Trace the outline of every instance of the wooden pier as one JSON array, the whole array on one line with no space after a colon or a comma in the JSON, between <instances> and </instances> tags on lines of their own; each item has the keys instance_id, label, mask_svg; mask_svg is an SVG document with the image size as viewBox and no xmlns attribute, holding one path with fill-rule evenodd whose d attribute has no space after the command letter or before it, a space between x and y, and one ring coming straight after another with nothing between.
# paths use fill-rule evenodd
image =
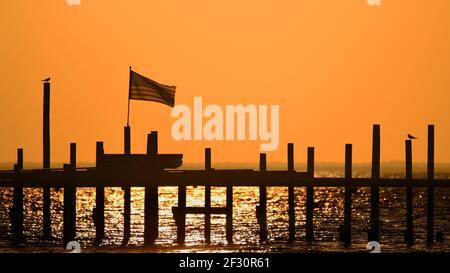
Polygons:
<instances>
[{"instance_id":1,"label":"wooden pier","mask_svg":"<svg viewBox=\"0 0 450 273\"><path fill-rule=\"evenodd\" d=\"M296 237L295 187L306 187L306 210L305 241L314 241L314 187L344 187L344 221L339 228L341 241L347 246L352 244L352 193L356 187L369 187L371 192L370 205L370 227L367 234L369 240L380 240L379 187L393 187L404 188L406 192L406 210L405 243L409 246L414 245L413 196L413 188L421 187L427 190L427 244L431 244L435 241L434 218L434 189L442 187L450 187L450 179L434 179L434 125L428 125L428 174L426 179L412 179L412 140L405 140L405 159L406 173L405 178L380 178L380 125L373 125L372 174L370 178L352 178L352 144L345 144L345 176L341 178L318 178L314 176L314 147L307 147L307 172L299 172L294 169L294 144L289 142L287 152L287 171L267 171L267 154L259 154L259 170L215 170L211 164L212 152L210 148L204 149L205 164L203 170L177 170L182 164L182 154L158 154L158 132L151 132L147 139L147 154L131 154L130 127L124 128L124 154L105 154L103 142L96 142L96 166L89 168L78 168L76 162L76 143L70 143L70 162L59 169L46 168L25 170L23 166L24 152L21 148L17 150L17 161L12 170L0 172L0 187L13 187L13 202L10 214L12 229L12 243L17 244L23 243L24 219L24 187L30 187L47 189L54 188L64 188L63 242L66 243L76 238L76 187L96 187L96 199L93 217L96 229L96 243L101 244L105 234L105 187L122 187L124 191L124 246L130 237L130 217L131 187L145 187L144 230L144 245L152 245L158 237L158 187L169 186L178 186L178 205L172 209L177 228L177 243L185 244L186 214L203 214L205 218L204 236L207 243L211 243L211 214L222 214L226 216L226 237L229 244L233 243L233 187L239 186L258 187L260 191L259 200L256 210L261 242L267 241L267 187L280 186L288 188L288 212L289 242L300 239ZM205 186L205 207L187 207L186 202L186 186ZM222 207L211 207L211 187L226 187L226 205ZM44 219L43 224L44 235L46 236L50 223ZM50 216L48 211L42 215L45 218Z\"/></svg>"}]
</instances>

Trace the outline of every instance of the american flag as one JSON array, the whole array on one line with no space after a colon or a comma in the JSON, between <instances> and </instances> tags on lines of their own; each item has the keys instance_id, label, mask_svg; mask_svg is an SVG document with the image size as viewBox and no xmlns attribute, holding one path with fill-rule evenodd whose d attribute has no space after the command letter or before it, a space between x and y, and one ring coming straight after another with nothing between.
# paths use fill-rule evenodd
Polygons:
<instances>
[{"instance_id":1,"label":"american flag","mask_svg":"<svg viewBox=\"0 0 450 273\"><path fill-rule=\"evenodd\" d=\"M165 104L171 107L174 107L175 97L175 93L176 87L161 84L154 81L131 70L130 71L129 95L129 99L151 101L153 101Z\"/></svg>"}]
</instances>

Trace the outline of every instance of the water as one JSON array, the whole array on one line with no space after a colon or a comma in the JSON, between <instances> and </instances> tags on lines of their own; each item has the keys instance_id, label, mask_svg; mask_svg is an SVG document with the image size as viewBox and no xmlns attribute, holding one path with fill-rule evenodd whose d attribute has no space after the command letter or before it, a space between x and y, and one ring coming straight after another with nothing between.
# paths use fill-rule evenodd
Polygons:
<instances>
[{"instance_id":1,"label":"water","mask_svg":"<svg viewBox=\"0 0 450 273\"><path fill-rule=\"evenodd\" d=\"M353 245L346 249L338 240L339 236L338 227L343 223L344 199L343 188L315 188L315 200L318 206L314 210L314 233L316 241L312 243L305 243L305 208L306 192L305 188L296 188L296 230L297 242L288 244L288 197L287 187L268 187L267 198L268 242L259 244L259 227L256 216L256 208L259 198L259 189L255 187L234 187L233 228L233 245L227 245L225 233L225 215L211 215L211 245L206 244L204 238L204 217L200 215L186 215L186 246L176 245L176 227L171 210L172 206L177 206L177 187L159 187L159 236L154 247L143 247L144 219L144 188L131 188L131 235L129 246L121 247L123 236L123 190L119 188L105 188L105 239L103 245L99 247L94 246L95 229L91 211L95 205L95 188L78 188L76 193L77 201L77 239L83 247L83 251L94 252L230 252L248 251L269 252L321 252L335 251L352 252L365 251L370 217L370 188L360 188L353 194L352 223ZM444 242L437 243L431 247L426 247L426 189L418 188L414 189L414 226L415 246L409 249L404 242L404 234L406 223L405 188L380 188L380 216L382 251L393 252L415 251L448 252L450 248L450 200L450 189L435 189L435 230L444 232ZM63 189L51 190L52 240L42 241L42 189L25 188L24 215L24 227L25 247L15 248L10 247L11 226L8 216L8 212L12 205L12 188L0 188L0 252L59 252L64 251L62 242L63 220ZM187 206L204 206L204 187L187 187ZM225 206L226 193L224 187L212 187L212 206ZM341 172L316 172L317 177L342 176ZM383 174L389 177L403 177L397 173ZM449 178L448 174L438 174L438 178Z\"/></svg>"}]
</instances>

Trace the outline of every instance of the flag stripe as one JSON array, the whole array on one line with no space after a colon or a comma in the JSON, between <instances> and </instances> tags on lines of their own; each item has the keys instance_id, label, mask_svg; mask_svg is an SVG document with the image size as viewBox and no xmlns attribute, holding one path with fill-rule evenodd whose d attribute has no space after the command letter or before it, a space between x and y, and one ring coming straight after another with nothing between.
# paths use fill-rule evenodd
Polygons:
<instances>
[{"instance_id":1,"label":"flag stripe","mask_svg":"<svg viewBox=\"0 0 450 273\"><path fill-rule=\"evenodd\" d=\"M130 87L138 90L141 89L149 90L153 90L156 88L145 86L137 86L133 85ZM174 87L170 87L166 88L166 87L163 88L159 87L166 92L175 92L175 88Z\"/></svg>"},{"instance_id":2,"label":"flag stripe","mask_svg":"<svg viewBox=\"0 0 450 273\"><path fill-rule=\"evenodd\" d=\"M142 87L138 87L132 86L131 89L132 92L135 93L150 93L154 92L154 90L150 88ZM175 91L171 90L162 90L162 92L166 94L171 95L173 96L175 93Z\"/></svg>"},{"instance_id":3,"label":"flag stripe","mask_svg":"<svg viewBox=\"0 0 450 273\"><path fill-rule=\"evenodd\" d=\"M155 101L167 104L169 105L173 104L174 100L170 98L164 98L158 95L153 94L149 93L143 93L139 94L133 93L130 99L142 100Z\"/></svg>"},{"instance_id":4,"label":"flag stripe","mask_svg":"<svg viewBox=\"0 0 450 273\"><path fill-rule=\"evenodd\" d=\"M157 96L148 95L142 94L138 95L134 95L134 98L133 99L151 100L156 100L161 102L165 102L165 100Z\"/></svg>"},{"instance_id":5,"label":"flag stripe","mask_svg":"<svg viewBox=\"0 0 450 273\"><path fill-rule=\"evenodd\" d=\"M141 100L150 101L159 102L167 105L172 106L174 105L174 101L168 101L162 98L157 97L153 97L142 95L138 95L140 96L134 96L133 99L137 100Z\"/></svg>"}]
</instances>

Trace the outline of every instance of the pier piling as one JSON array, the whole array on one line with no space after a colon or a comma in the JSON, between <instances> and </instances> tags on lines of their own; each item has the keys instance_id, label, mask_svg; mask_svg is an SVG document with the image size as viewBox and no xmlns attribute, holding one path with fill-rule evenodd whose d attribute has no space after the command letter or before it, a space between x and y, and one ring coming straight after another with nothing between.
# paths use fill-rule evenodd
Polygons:
<instances>
[{"instance_id":1,"label":"pier piling","mask_svg":"<svg viewBox=\"0 0 450 273\"><path fill-rule=\"evenodd\" d=\"M63 241L65 245L69 242L75 240L76 234L76 187L75 180L76 158L76 144L71 142L70 147L70 164L64 164L64 171L66 179L66 184L64 188L63 222Z\"/></svg>"},{"instance_id":2,"label":"pier piling","mask_svg":"<svg viewBox=\"0 0 450 273\"><path fill-rule=\"evenodd\" d=\"M145 186L144 209L144 245L153 245L158 236L159 231L158 230L158 224L159 220L158 213L158 187L152 186Z\"/></svg>"},{"instance_id":3,"label":"pier piling","mask_svg":"<svg viewBox=\"0 0 450 273\"><path fill-rule=\"evenodd\" d=\"M226 238L228 243L232 245L233 239L233 186L227 186L226 191Z\"/></svg>"},{"instance_id":4,"label":"pier piling","mask_svg":"<svg viewBox=\"0 0 450 273\"><path fill-rule=\"evenodd\" d=\"M16 162L18 170L23 170L24 167L23 163L24 159L23 158L23 150L24 149L21 148L17 149L17 164Z\"/></svg>"},{"instance_id":5,"label":"pier piling","mask_svg":"<svg viewBox=\"0 0 450 273\"><path fill-rule=\"evenodd\" d=\"M131 187L127 186L125 186L124 188L123 186L124 196L124 229L123 240L122 245L126 245L128 242L131 235L130 229L131 223ZM124 127L124 154L131 154L131 137L130 128L128 125Z\"/></svg>"},{"instance_id":6,"label":"pier piling","mask_svg":"<svg viewBox=\"0 0 450 273\"><path fill-rule=\"evenodd\" d=\"M291 181L289 181L288 192L288 202L289 234L289 241L291 242L295 241L296 232L295 227L295 188L292 184L291 186ZM292 143L288 143L288 171L291 172L295 172L294 165L294 144Z\"/></svg>"},{"instance_id":7,"label":"pier piling","mask_svg":"<svg viewBox=\"0 0 450 273\"><path fill-rule=\"evenodd\" d=\"M226 239L229 245L233 243L233 186L227 186L226 189Z\"/></svg>"},{"instance_id":8,"label":"pier piling","mask_svg":"<svg viewBox=\"0 0 450 273\"><path fill-rule=\"evenodd\" d=\"M144 245L153 245L155 240L159 237L159 228L158 226L159 220L158 187L154 185L145 186L145 192L144 201L145 205L144 212ZM147 154L155 157L158 153L158 135L156 131L152 131L147 138Z\"/></svg>"},{"instance_id":9,"label":"pier piling","mask_svg":"<svg viewBox=\"0 0 450 273\"><path fill-rule=\"evenodd\" d=\"M175 215L175 219L177 227L177 238L178 244L183 245L185 242L185 237L186 215L186 186L178 186L178 210L176 214Z\"/></svg>"},{"instance_id":10,"label":"pier piling","mask_svg":"<svg viewBox=\"0 0 450 273\"><path fill-rule=\"evenodd\" d=\"M13 205L10 212L10 216L12 227L13 236L12 239L13 244L16 245L20 244L23 240L23 219L24 215L23 202L24 198L22 181L19 178L20 172L23 168L23 149L19 148L17 151L17 162L14 166L14 173L13 177L14 181L13 196Z\"/></svg>"},{"instance_id":11,"label":"pier piling","mask_svg":"<svg viewBox=\"0 0 450 273\"><path fill-rule=\"evenodd\" d=\"M259 189L259 206L257 206L257 216L260 227L260 241L263 242L267 240L267 187L265 186L260 186ZM267 169L267 161L266 154L261 152L260 156L259 165L259 170L264 173Z\"/></svg>"},{"instance_id":12,"label":"pier piling","mask_svg":"<svg viewBox=\"0 0 450 273\"><path fill-rule=\"evenodd\" d=\"M96 207L95 205L93 216L96 229L96 244L99 245L101 244L105 234L104 231L105 227L104 222L104 209L105 195L103 182L102 178L96 187ZM103 142L96 142L96 166L99 166L104 154Z\"/></svg>"},{"instance_id":13,"label":"pier piling","mask_svg":"<svg viewBox=\"0 0 450 273\"><path fill-rule=\"evenodd\" d=\"M313 186L310 186L306 187L306 241L311 243L314 239L314 233L313 229L314 229L313 223L314 201L314 188ZM308 147L307 152L307 170L308 174L312 179L314 176L314 147Z\"/></svg>"},{"instance_id":14,"label":"pier piling","mask_svg":"<svg viewBox=\"0 0 450 273\"><path fill-rule=\"evenodd\" d=\"M413 199L412 176L412 141L409 139L405 141L405 159L406 181L406 226L405 240L408 246L412 246L414 242L413 221Z\"/></svg>"},{"instance_id":15,"label":"pier piling","mask_svg":"<svg viewBox=\"0 0 450 273\"><path fill-rule=\"evenodd\" d=\"M50 169L50 82L43 82L44 86L43 107L43 169ZM48 240L51 236L51 208L50 187L47 185L43 187L43 237Z\"/></svg>"},{"instance_id":16,"label":"pier piling","mask_svg":"<svg viewBox=\"0 0 450 273\"><path fill-rule=\"evenodd\" d=\"M351 233L352 211L352 194L353 190L352 183L352 144L345 144L345 175L344 202L344 212L343 241L345 246L348 247L351 245Z\"/></svg>"},{"instance_id":17,"label":"pier piling","mask_svg":"<svg viewBox=\"0 0 450 273\"><path fill-rule=\"evenodd\" d=\"M207 244L211 243L211 186L206 184L205 189L205 230L204 228L205 241ZM211 148L205 148L205 171L207 172L211 170Z\"/></svg>"},{"instance_id":18,"label":"pier piling","mask_svg":"<svg viewBox=\"0 0 450 273\"><path fill-rule=\"evenodd\" d=\"M372 180L371 191L371 200L370 223L370 228L368 236L368 241L379 241L379 230L380 226L379 221L379 186L378 186L380 175L380 124L373 124L373 132L372 155L372 172L371 176Z\"/></svg>"},{"instance_id":19,"label":"pier piling","mask_svg":"<svg viewBox=\"0 0 450 273\"><path fill-rule=\"evenodd\" d=\"M427 190L427 244L431 246L434 242L434 150L435 146L434 141L434 125L428 125L428 138L427 172L428 185Z\"/></svg>"}]
</instances>

